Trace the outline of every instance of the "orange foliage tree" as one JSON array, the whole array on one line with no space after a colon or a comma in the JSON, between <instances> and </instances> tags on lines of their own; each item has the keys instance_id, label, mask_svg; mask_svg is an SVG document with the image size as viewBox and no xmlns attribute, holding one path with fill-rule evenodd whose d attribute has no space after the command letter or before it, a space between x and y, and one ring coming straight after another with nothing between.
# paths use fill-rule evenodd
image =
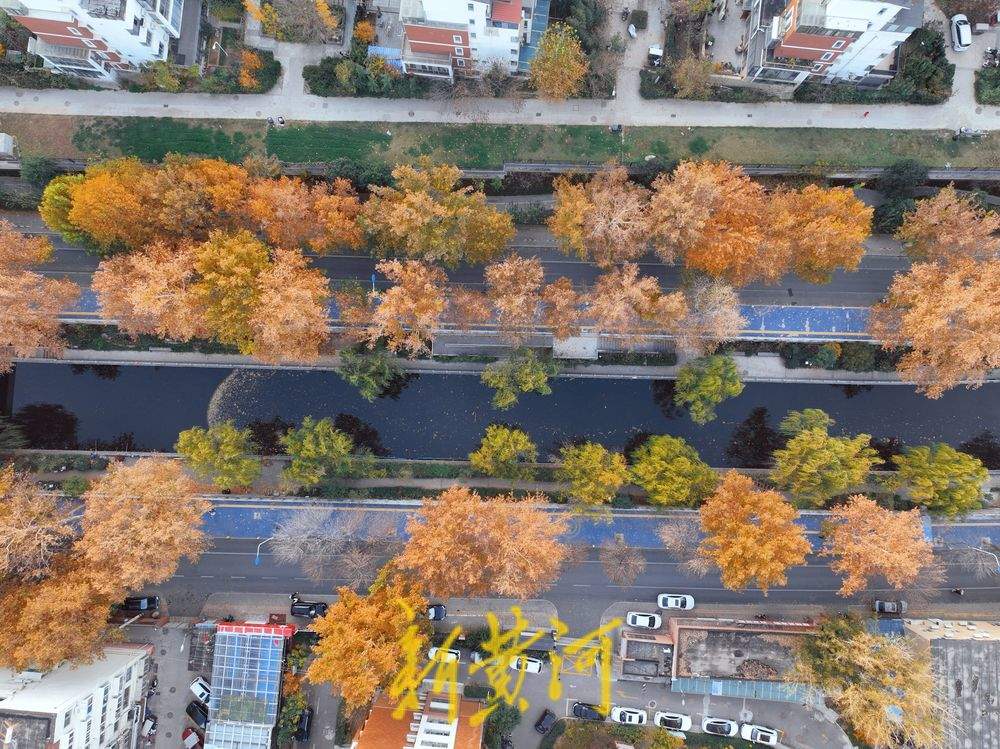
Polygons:
<instances>
[{"instance_id":1,"label":"orange foliage tree","mask_svg":"<svg viewBox=\"0 0 1000 749\"><path fill-rule=\"evenodd\" d=\"M543 316L543 322L552 329L554 337L558 340L578 335L580 331L580 322L582 314L582 306L586 300L585 296L575 290L569 278L561 277L542 288Z\"/></svg>"},{"instance_id":2,"label":"orange foliage tree","mask_svg":"<svg viewBox=\"0 0 1000 749\"><path fill-rule=\"evenodd\" d=\"M27 476L16 475L11 467L0 472L0 580L36 580L45 577L54 557L65 550L75 537L76 531L70 519L71 508L50 492L44 491Z\"/></svg>"},{"instance_id":3,"label":"orange foliage tree","mask_svg":"<svg viewBox=\"0 0 1000 749\"><path fill-rule=\"evenodd\" d=\"M628 263L599 276L590 292L589 314L597 330L621 336L629 343L640 341L652 331L667 331L674 328L688 310L682 292L663 294L657 280L650 276L639 277L639 267L633 263Z\"/></svg>"},{"instance_id":4,"label":"orange foliage tree","mask_svg":"<svg viewBox=\"0 0 1000 749\"><path fill-rule=\"evenodd\" d=\"M920 200L913 212L905 216L903 223L897 233L911 259L917 262L959 259L991 260L1000 256L1000 239L995 235L1000 229L1000 214L986 210L976 202L974 197L960 195L950 184L932 197Z\"/></svg>"},{"instance_id":5,"label":"orange foliage tree","mask_svg":"<svg viewBox=\"0 0 1000 749\"><path fill-rule=\"evenodd\" d=\"M319 184L310 187L298 178L281 177L277 179L262 179L253 183L246 209L251 224L259 227L269 242L281 248L297 249L307 245L318 253L341 247L353 249L360 247L363 241L363 233L356 220L362 208L356 194L348 180L336 179L330 186Z\"/></svg>"},{"instance_id":6,"label":"orange foliage tree","mask_svg":"<svg viewBox=\"0 0 1000 749\"><path fill-rule=\"evenodd\" d=\"M539 494L518 500L511 495L486 499L468 488L455 486L444 491L435 499L425 498L420 510L407 521L408 543L394 562L398 569L425 588L432 596L499 596L523 598L533 597L550 585L558 575L567 554L567 547L558 539L567 531L566 518L552 514L537 506L543 499Z\"/></svg>"},{"instance_id":7,"label":"orange foliage tree","mask_svg":"<svg viewBox=\"0 0 1000 749\"><path fill-rule=\"evenodd\" d=\"M489 298L485 293L460 286L450 288L448 299L447 320L462 329L468 329L474 325L484 323L492 318L492 306Z\"/></svg>"},{"instance_id":8,"label":"orange foliage tree","mask_svg":"<svg viewBox=\"0 0 1000 749\"><path fill-rule=\"evenodd\" d=\"M371 314L369 324L365 336L373 348L379 340L384 338L389 349L395 352L406 349L412 357L427 349L447 304L444 289L446 277L442 269L414 260L389 260L378 263L377 270L391 280L395 284L377 297L378 302Z\"/></svg>"},{"instance_id":9,"label":"orange foliage tree","mask_svg":"<svg viewBox=\"0 0 1000 749\"><path fill-rule=\"evenodd\" d=\"M676 334L677 344L681 350L699 356L705 356L714 352L720 344L736 338L746 325L746 320L741 316L739 294L730 286L722 282L702 279L695 282L686 292L688 311L678 323Z\"/></svg>"},{"instance_id":10,"label":"orange foliage tree","mask_svg":"<svg viewBox=\"0 0 1000 749\"><path fill-rule=\"evenodd\" d=\"M493 304L496 315L496 321L501 335L516 344L523 342L532 332L540 299L539 295L544 275L542 264L538 258L525 258L513 253L502 261L497 262L486 267L485 274L489 296Z\"/></svg>"}]
</instances>

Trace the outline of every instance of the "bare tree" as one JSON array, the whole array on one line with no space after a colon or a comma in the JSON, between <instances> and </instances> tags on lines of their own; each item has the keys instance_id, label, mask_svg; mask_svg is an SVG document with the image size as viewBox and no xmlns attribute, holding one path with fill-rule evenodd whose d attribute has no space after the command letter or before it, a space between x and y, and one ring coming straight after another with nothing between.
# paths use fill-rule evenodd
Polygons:
<instances>
[{"instance_id":1,"label":"bare tree","mask_svg":"<svg viewBox=\"0 0 1000 749\"><path fill-rule=\"evenodd\" d=\"M599 557L606 575L611 582L618 585L631 586L646 567L646 559L640 550L626 544L622 534L616 534L614 540L605 541L602 545L599 553Z\"/></svg>"},{"instance_id":2,"label":"bare tree","mask_svg":"<svg viewBox=\"0 0 1000 749\"><path fill-rule=\"evenodd\" d=\"M725 282L699 279L687 290L688 312L679 322L676 337L678 346L683 352L701 356L712 354L721 343L734 339L746 325L746 320L741 315L738 293Z\"/></svg>"},{"instance_id":3,"label":"bare tree","mask_svg":"<svg viewBox=\"0 0 1000 749\"><path fill-rule=\"evenodd\" d=\"M711 564L707 562L706 558L697 553L702 534L700 523L697 516L693 514L689 517L679 517L661 525L658 530L658 534L668 554L681 563L682 570L692 575L703 576L711 569Z\"/></svg>"},{"instance_id":4,"label":"bare tree","mask_svg":"<svg viewBox=\"0 0 1000 749\"><path fill-rule=\"evenodd\" d=\"M57 496L44 492L26 476L17 476L10 469L0 472L0 579L8 576L28 580L39 580L46 576L53 557L68 548L76 536L75 526L71 519L71 511Z\"/></svg>"},{"instance_id":5,"label":"bare tree","mask_svg":"<svg viewBox=\"0 0 1000 749\"><path fill-rule=\"evenodd\" d=\"M954 551L954 557L962 569L972 574L978 579L985 579L999 573L997 555L989 539L981 539L979 546L974 547L970 546L957 547Z\"/></svg>"}]
</instances>

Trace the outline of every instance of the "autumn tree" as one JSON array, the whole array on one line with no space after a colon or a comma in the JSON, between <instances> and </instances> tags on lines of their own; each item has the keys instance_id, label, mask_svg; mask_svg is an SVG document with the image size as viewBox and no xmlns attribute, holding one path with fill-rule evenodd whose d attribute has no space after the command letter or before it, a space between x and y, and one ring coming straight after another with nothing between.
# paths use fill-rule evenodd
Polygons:
<instances>
[{"instance_id":1,"label":"autumn tree","mask_svg":"<svg viewBox=\"0 0 1000 749\"><path fill-rule=\"evenodd\" d=\"M714 355L689 362L682 366L677 375L674 399L676 405L687 408L694 423L704 424L716 418L715 407L726 399L740 395L744 387L734 360L730 355Z\"/></svg>"},{"instance_id":2,"label":"autumn tree","mask_svg":"<svg viewBox=\"0 0 1000 749\"><path fill-rule=\"evenodd\" d=\"M507 359L489 364L484 368L480 378L483 384L495 390L492 400L493 407L504 411L518 404L520 394L533 392L542 395L552 394L549 379L559 373L559 367L549 359L540 358L532 349L518 349Z\"/></svg>"},{"instance_id":3,"label":"autumn tree","mask_svg":"<svg viewBox=\"0 0 1000 749\"><path fill-rule=\"evenodd\" d=\"M649 207L650 239L654 249L664 262L670 263L682 256L686 267L701 271L738 287L754 281L775 281L782 275L787 264L786 258L776 256L767 242L769 229L765 224L766 197L762 186L747 177L740 167L722 162L689 162L682 162L670 175L664 174L655 179Z\"/></svg>"},{"instance_id":4,"label":"autumn tree","mask_svg":"<svg viewBox=\"0 0 1000 749\"><path fill-rule=\"evenodd\" d=\"M711 77L713 73L713 61L706 59L701 59L691 54L681 59L673 71L673 79L677 98L695 100L708 99L712 92Z\"/></svg>"},{"instance_id":5,"label":"autumn tree","mask_svg":"<svg viewBox=\"0 0 1000 749\"><path fill-rule=\"evenodd\" d=\"M539 294L543 279L543 268L539 258L525 258L513 253L502 261L487 266L484 273L487 285L487 293L494 307L497 326L502 336L516 345L527 339L533 331L540 298Z\"/></svg>"},{"instance_id":6,"label":"autumn tree","mask_svg":"<svg viewBox=\"0 0 1000 749\"><path fill-rule=\"evenodd\" d=\"M686 291L687 313L678 321L675 335L678 347L685 352L703 356L713 353L721 344L736 338L748 323L741 313L740 301L737 293L729 284L700 278Z\"/></svg>"},{"instance_id":7,"label":"autumn tree","mask_svg":"<svg viewBox=\"0 0 1000 749\"><path fill-rule=\"evenodd\" d=\"M831 570L844 578L839 592L840 596L849 596L865 589L872 578L883 578L895 589L902 589L915 582L934 561L931 544L926 540L919 509L904 512L884 509L874 501L862 495L853 495L847 502L832 509L828 524L824 529L824 543L822 555L832 557Z\"/></svg>"},{"instance_id":8,"label":"autumn tree","mask_svg":"<svg viewBox=\"0 0 1000 749\"><path fill-rule=\"evenodd\" d=\"M486 293L462 286L452 286L449 291L445 319L465 331L476 325L480 325L492 319L493 311L489 296Z\"/></svg>"},{"instance_id":9,"label":"autumn tree","mask_svg":"<svg viewBox=\"0 0 1000 749\"><path fill-rule=\"evenodd\" d=\"M552 514L537 505L545 500L540 494L517 500L511 495L486 499L466 488L456 486L443 491L436 499L425 498L419 510L407 522L406 528L409 539L395 563L399 570L421 584L432 595L438 597L468 597L485 596L527 598L535 596L554 582L566 557L567 548L559 539L567 530L567 518Z\"/></svg>"},{"instance_id":10,"label":"autumn tree","mask_svg":"<svg viewBox=\"0 0 1000 749\"><path fill-rule=\"evenodd\" d=\"M307 246L320 253L339 248L356 249L362 245L365 237L357 219L361 212L361 204L350 182L339 178L329 183L320 183L310 186L298 178L279 177L278 179L259 179L252 183L246 209L248 218L252 225L260 228L269 243L285 249L299 249Z\"/></svg>"},{"instance_id":11,"label":"autumn tree","mask_svg":"<svg viewBox=\"0 0 1000 749\"><path fill-rule=\"evenodd\" d=\"M46 225L61 236L64 241L73 245L89 245L94 241L81 229L69 221L69 213L73 206L72 193L74 188L87 179L83 174L59 175L51 180L43 191L38 208L39 214Z\"/></svg>"},{"instance_id":12,"label":"autumn tree","mask_svg":"<svg viewBox=\"0 0 1000 749\"><path fill-rule=\"evenodd\" d=\"M602 543L599 552L599 560L609 581L616 585L625 586L631 586L646 568L646 560L641 550L630 546L626 543L622 534L616 534L614 538Z\"/></svg>"},{"instance_id":13,"label":"autumn tree","mask_svg":"<svg viewBox=\"0 0 1000 749\"><path fill-rule=\"evenodd\" d=\"M69 187L70 208L65 217L65 223L84 233L105 253L123 247L137 248L154 238L148 228L147 207L143 205L140 183L146 175L146 170L137 159L119 159L90 167L85 174L85 178Z\"/></svg>"},{"instance_id":14,"label":"autumn tree","mask_svg":"<svg viewBox=\"0 0 1000 749\"><path fill-rule=\"evenodd\" d=\"M579 335L582 312L582 306L586 298L574 289L571 280L565 277L561 277L543 287L542 292L542 300L543 306L542 319L544 324L552 329L553 335L556 340L560 340Z\"/></svg>"},{"instance_id":15,"label":"autumn tree","mask_svg":"<svg viewBox=\"0 0 1000 749\"><path fill-rule=\"evenodd\" d=\"M864 484L879 454L870 446L870 435L862 434L852 437L831 437L825 428L814 427L802 430L789 440L785 447L774 452L774 467L769 476L777 487L786 491L795 499L819 507L831 498Z\"/></svg>"},{"instance_id":16,"label":"autumn tree","mask_svg":"<svg viewBox=\"0 0 1000 749\"><path fill-rule=\"evenodd\" d=\"M578 92L587 74L589 65L576 32L565 23L551 23L540 39L537 52L530 64L530 76L532 84L543 98L559 100L569 98Z\"/></svg>"},{"instance_id":17,"label":"autumn tree","mask_svg":"<svg viewBox=\"0 0 1000 749\"><path fill-rule=\"evenodd\" d=\"M826 431L836 423L824 410L815 408L806 408L800 411L796 410L789 411L779 424L779 432L788 437L792 437L804 431L812 429L818 429Z\"/></svg>"},{"instance_id":18,"label":"autumn tree","mask_svg":"<svg viewBox=\"0 0 1000 749\"><path fill-rule=\"evenodd\" d=\"M360 218L362 225L372 236L378 249L383 253L398 252L414 259L454 266L461 262L484 263L499 254L515 233L510 213L496 210L488 205L484 194L469 187L456 187L462 173L456 166L434 165L424 157L417 166L399 165L392 171L395 187L372 186L372 196L364 205Z\"/></svg>"},{"instance_id":19,"label":"autumn tree","mask_svg":"<svg viewBox=\"0 0 1000 749\"><path fill-rule=\"evenodd\" d=\"M973 387L980 385L989 370L1000 367L1000 305L995 304L1000 295L1000 259L977 263L970 259L957 259L948 264L917 263L905 274L895 275L886 299L872 308L869 326L872 336L886 348L909 347L896 366L901 379L914 383L931 398L938 398L946 390L966 380Z\"/></svg>"},{"instance_id":20,"label":"autumn tree","mask_svg":"<svg viewBox=\"0 0 1000 749\"><path fill-rule=\"evenodd\" d=\"M363 596L346 587L338 589L338 600L330 606L326 615L315 620L311 628L319 635L319 641L313 648L314 658L306 672L306 678L314 684L329 683L337 688L348 709L360 708L368 703L378 689L386 687L405 662L404 636L410 631L422 652L428 641L427 632L415 624L416 617L426 610L426 601L414 586L402 581L394 581Z\"/></svg>"},{"instance_id":21,"label":"autumn tree","mask_svg":"<svg viewBox=\"0 0 1000 749\"><path fill-rule=\"evenodd\" d=\"M706 535L699 548L698 554L719 568L723 585L734 590L743 588L753 582L765 593L773 586L787 584L786 572L791 567L803 564L810 549L803 527L795 522L799 514L778 492L757 490L751 478L730 470L723 477L719 486L702 506L700 512L702 529Z\"/></svg>"},{"instance_id":22,"label":"autumn tree","mask_svg":"<svg viewBox=\"0 0 1000 749\"><path fill-rule=\"evenodd\" d=\"M549 226L564 249L584 259L590 259L598 265L605 268L621 262L633 261L645 254L648 240L648 190L630 181L625 167L608 165L598 172L582 187L575 186L563 179L555 181L556 205Z\"/></svg>"},{"instance_id":23,"label":"autumn tree","mask_svg":"<svg viewBox=\"0 0 1000 749\"><path fill-rule=\"evenodd\" d=\"M567 493L571 500L585 506L598 507L611 501L616 496L618 491L629 479L629 470L623 455L611 452L598 443L588 442L578 445L567 445L561 448L559 455L560 463L556 473L557 480L568 483Z\"/></svg>"},{"instance_id":24,"label":"autumn tree","mask_svg":"<svg viewBox=\"0 0 1000 749\"><path fill-rule=\"evenodd\" d=\"M663 294L656 279L651 276L639 277L639 267L633 263L628 263L603 274L597 278L590 295L589 314L597 331L622 337L628 345L641 341L652 332L667 332L675 329L688 310L682 292Z\"/></svg>"},{"instance_id":25,"label":"autumn tree","mask_svg":"<svg viewBox=\"0 0 1000 749\"><path fill-rule=\"evenodd\" d=\"M950 516L966 513L982 507L983 487L988 477L988 472L979 459L960 451L944 443L935 443L928 446L906 448L903 454L891 457L897 468L887 479L889 486L895 490L904 489L910 500L932 512Z\"/></svg>"},{"instance_id":26,"label":"autumn tree","mask_svg":"<svg viewBox=\"0 0 1000 749\"><path fill-rule=\"evenodd\" d=\"M389 354L384 348L378 347L369 352L361 352L350 348L341 350L338 354L340 362L336 370L337 374L349 384L357 388L361 397L371 403L389 390L396 381L405 376L395 356Z\"/></svg>"},{"instance_id":27,"label":"autumn tree","mask_svg":"<svg viewBox=\"0 0 1000 749\"><path fill-rule=\"evenodd\" d=\"M303 419L300 427L289 431L280 438L287 454L291 457L291 461L283 471L282 476L290 484L307 487L315 486L328 477L341 476L349 472L352 464L352 456L355 446L351 437L334 427L331 419L323 418L318 421L308 416Z\"/></svg>"},{"instance_id":28,"label":"autumn tree","mask_svg":"<svg viewBox=\"0 0 1000 749\"><path fill-rule=\"evenodd\" d=\"M513 480L531 480L536 472L533 465L538 459L537 448L526 432L520 429L495 424L488 426L478 448L467 456L473 469L487 476Z\"/></svg>"},{"instance_id":29,"label":"autumn tree","mask_svg":"<svg viewBox=\"0 0 1000 749\"><path fill-rule=\"evenodd\" d=\"M213 425L208 428L194 427L180 433L174 448L182 457L190 469L199 477L206 480L210 479L218 489L230 489L251 485L259 476L261 469L260 460L255 456L256 448L249 429L238 430L231 419Z\"/></svg>"},{"instance_id":30,"label":"autumn tree","mask_svg":"<svg viewBox=\"0 0 1000 749\"><path fill-rule=\"evenodd\" d=\"M329 319L328 304L330 297L328 279L321 270L309 267L308 262L299 251L285 250L276 252L272 262L257 278L259 293L255 308L248 321L253 355L262 361L275 363L287 361L314 361L319 358L322 347L329 341Z\"/></svg>"},{"instance_id":31,"label":"autumn tree","mask_svg":"<svg viewBox=\"0 0 1000 749\"><path fill-rule=\"evenodd\" d=\"M176 461L158 458L142 458L131 464L111 463L101 477L95 481L84 495L83 535L76 547L92 568L101 570L101 578L108 578L109 593L161 583L174 575L182 557L193 563L210 544L202 528L202 518L211 505L198 495L194 484L184 473L181 464Z\"/></svg>"},{"instance_id":32,"label":"autumn tree","mask_svg":"<svg viewBox=\"0 0 1000 749\"><path fill-rule=\"evenodd\" d=\"M915 262L963 260L996 260L1000 254L1000 237L996 236L1000 228L1000 214L982 207L972 195L960 195L951 184L941 189L936 195L918 201L915 210L904 217L903 223L896 235L903 243L908 255Z\"/></svg>"},{"instance_id":33,"label":"autumn tree","mask_svg":"<svg viewBox=\"0 0 1000 749\"><path fill-rule=\"evenodd\" d=\"M657 435L648 438L632 455L631 477L634 482L645 490L652 504L670 506L695 506L713 491L718 481L717 473L701 460L696 450L682 438L666 435Z\"/></svg>"},{"instance_id":34,"label":"autumn tree","mask_svg":"<svg viewBox=\"0 0 1000 749\"><path fill-rule=\"evenodd\" d=\"M389 350L395 352L405 350L412 356L416 356L427 349L446 306L444 285L447 280L443 270L415 260L385 260L376 265L377 270L395 284L376 297L379 302L372 313L366 336L371 347L383 338Z\"/></svg>"},{"instance_id":35,"label":"autumn tree","mask_svg":"<svg viewBox=\"0 0 1000 749\"><path fill-rule=\"evenodd\" d=\"M787 258L793 271L808 283L829 283L834 270L841 269L852 271L857 269L864 254L864 241L869 237L873 210L856 197L853 190L847 187L822 188L816 185L809 185L799 190L782 190L771 196L769 203L771 242L785 245L773 251L777 258Z\"/></svg>"},{"instance_id":36,"label":"autumn tree","mask_svg":"<svg viewBox=\"0 0 1000 749\"><path fill-rule=\"evenodd\" d=\"M71 520L71 508L65 505L56 494L44 491L29 477L15 474L12 466L0 472L0 580L37 580L46 576L51 562L56 555L66 550L76 536L76 531Z\"/></svg>"},{"instance_id":37,"label":"autumn tree","mask_svg":"<svg viewBox=\"0 0 1000 749\"><path fill-rule=\"evenodd\" d=\"M932 660L925 644L906 638L891 638L868 632L861 621L854 617L831 617L821 622L816 636L802 638L793 677L824 692L851 727L852 733L868 746L891 746L900 744L921 749L936 749L943 745L945 710L938 695L931 666Z\"/></svg>"}]
</instances>

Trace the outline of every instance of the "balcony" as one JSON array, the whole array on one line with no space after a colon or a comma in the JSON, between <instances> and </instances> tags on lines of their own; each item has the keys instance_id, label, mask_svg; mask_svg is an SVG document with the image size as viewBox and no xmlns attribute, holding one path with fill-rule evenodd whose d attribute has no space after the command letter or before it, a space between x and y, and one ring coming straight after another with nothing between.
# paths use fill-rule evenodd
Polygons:
<instances>
[{"instance_id":1,"label":"balcony","mask_svg":"<svg viewBox=\"0 0 1000 749\"><path fill-rule=\"evenodd\" d=\"M124 15L126 0L81 0L80 4L82 9L94 18L121 19Z\"/></svg>"}]
</instances>

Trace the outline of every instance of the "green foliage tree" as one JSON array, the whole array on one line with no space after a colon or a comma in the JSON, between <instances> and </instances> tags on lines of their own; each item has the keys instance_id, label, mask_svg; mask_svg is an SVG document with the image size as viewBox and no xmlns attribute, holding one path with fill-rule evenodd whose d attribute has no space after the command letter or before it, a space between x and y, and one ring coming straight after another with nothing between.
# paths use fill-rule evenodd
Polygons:
<instances>
[{"instance_id":1,"label":"green foliage tree","mask_svg":"<svg viewBox=\"0 0 1000 749\"><path fill-rule=\"evenodd\" d=\"M916 203L913 198L905 197L894 197L888 199L876 207L874 212L872 228L874 233L893 234L902 226L905 216L916 209Z\"/></svg>"},{"instance_id":2,"label":"green foliage tree","mask_svg":"<svg viewBox=\"0 0 1000 749\"><path fill-rule=\"evenodd\" d=\"M552 392L548 380L559 372L558 366L549 360L541 359L530 349L521 349L514 352L509 359L488 365L481 374L481 383L496 390L491 403L497 409L506 410L517 404L521 393L534 392L546 396Z\"/></svg>"},{"instance_id":3,"label":"green foliage tree","mask_svg":"<svg viewBox=\"0 0 1000 749\"><path fill-rule=\"evenodd\" d=\"M335 428L330 418L324 418L317 421L308 416L303 419L301 427L289 431L280 438L286 452L292 459L281 475L288 483L308 487L316 486L325 478L331 476L340 476L348 473L351 467L354 444L350 436Z\"/></svg>"},{"instance_id":4,"label":"green foliage tree","mask_svg":"<svg viewBox=\"0 0 1000 749\"><path fill-rule=\"evenodd\" d=\"M792 410L783 418L779 425L779 431L788 437L792 437L808 429L820 429L826 431L836 423L823 409L807 408L800 411Z\"/></svg>"},{"instance_id":5,"label":"green foliage tree","mask_svg":"<svg viewBox=\"0 0 1000 749\"><path fill-rule=\"evenodd\" d=\"M90 487L90 482L85 478L77 476L66 478L62 483L62 491L65 495L78 498L84 494Z\"/></svg>"},{"instance_id":6,"label":"green foliage tree","mask_svg":"<svg viewBox=\"0 0 1000 749\"><path fill-rule=\"evenodd\" d=\"M354 349L344 349L339 352L340 364L336 371L346 382L358 388L360 395L370 403L385 393L395 381L404 375L396 358L382 348L378 348L369 353L360 352Z\"/></svg>"},{"instance_id":7,"label":"green foliage tree","mask_svg":"<svg viewBox=\"0 0 1000 749\"><path fill-rule=\"evenodd\" d=\"M484 741L487 749L500 749L502 738L511 734L521 721L521 711L515 706L511 705L504 701L495 698L497 705L486 719L484 725Z\"/></svg>"},{"instance_id":8,"label":"green foliage tree","mask_svg":"<svg viewBox=\"0 0 1000 749\"><path fill-rule=\"evenodd\" d=\"M238 430L231 419L211 426L207 430L197 426L181 432L174 448L184 459L190 470L202 479L211 480L216 487L225 490L251 485L260 474L261 466L249 429Z\"/></svg>"},{"instance_id":9,"label":"green foliage tree","mask_svg":"<svg viewBox=\"0 0 1000 749\"><path fill-rule=\"evenodd\" d=\"M7 417L0 415L0 453L22 448L27 446L27 441L20 427Z\"/></svg>"},{"instance_id":10,"label":"green foliage tree","mask_svg":"<svg viewBox=\"0 0 1000 749\"><path fill-rule=\"evenodd\" d=\"M928 175L928 167L913 159L903 159L890 164L875 181L874 188L882 192L889 198L911 198L915 196L915 190L926 182Z\"/></svg>"},{"instance_id":11,"label":"green foliage tree","mask_svg":"<svg viewBox=\"0 0 1000 749\"><path fill-rule=\"evenodd\" d=\"M770 477L777 487L786 491L796 500L817 506L821 506L830 499L864 483L873 465L878 459L878 454L870 445L870 435L862 434L855 437L831 437L825 428L809 428L797 433L784 448L774 452L774 465Z\"/></svg>"},{"instance_id":12,"label":"green foliage tree","mask_svg":"<svg viewBox=\"0 0 1000 749\"><path fill-rule=\"evenodd\" d=\"M53 159L43 155L33 154L22 155L20 163L21 167L20 173L21 179L38 188L43 188L55 177L60 174L60 170Z\"/></svg>"},{"instance_id":13,"label":"green foliage tree","mask_svg":"<svg viewBox=\"0 0 1000 749\"><path fill-rule=\"evenodd\" d=\"M535 469L531 464L537 461L537 448L528 435L522 430L501 425L488 426L478 449L468 455L473 468L484 475L513 480L529 480L535 477Z\"/></svg>"},{"instance_id":14,"label":"green foliage tree","mask_svg":"<svg viewBox=\"0 0 1000 749\"><path fill-rule=\"evenodd\" d=\"M728 398L738 396L744 388L734 360L730 356L720 354L698 359L682 366L677 377L674 399L678 406L687 407L693 421L699 424L704 424L716 418L715 406Z\"/></svg>"},{"instance_id":15,"label":"green foliage tree","mask_svg":"<svg viewBox=\"0 0 1000 749\"><path fill-rule=\"evenodd\" d=\"M943 443L935 443L928 446L906 448L904 454L893 456L892 461L897 465L897 471L887 479L887 484L894 489L903 488L914 503L927 508L931 512L952 516L980 508L982 504L982 487L988 476L988 472L979 459Z\"/></svg>"},{"instance_id":16,"label":"green foliage tree","mask_svg":"<svg viewBox=\"0 0 1000 749\"><path fill-rule=\"evenodd\" d=\"M583 444L564 446L560 451L560 465L556 472L557 480L569 483L568 495L573 500L587 506L599 506L611 501L616 495L621 486L628 480L629 474L627 465L623 455L611 452L598 443L587 442Z\"/></svg>"},{"instance_id":17,"label":"green foliage tree","mask_svg":"<svg viewBox=\"0 0 1000 749\"><path fill-rule=\"evenodd\" d=\"M700 458L696 450L680 437L663 435L649 437L632 455L631 479L645 490L651 502L658 505L693 507L714 491L719 479L717 473Z\"/></svg>"},{"instance_id":18,"label":"green foliage tree","mask_svg":"<svg viewBox=\"0 0 1000 749\"><path fill-rule=\"evenodd\" d=\"M69 214L73 205L72 190L86 180L86 176L82 174L58 176L51 180L45 188L39 206L39 214L47 226L58 233L69 244L82 244L89 247L94 243L87 233L83 231L69 220Z\"/></svg>"}]
</instances>

